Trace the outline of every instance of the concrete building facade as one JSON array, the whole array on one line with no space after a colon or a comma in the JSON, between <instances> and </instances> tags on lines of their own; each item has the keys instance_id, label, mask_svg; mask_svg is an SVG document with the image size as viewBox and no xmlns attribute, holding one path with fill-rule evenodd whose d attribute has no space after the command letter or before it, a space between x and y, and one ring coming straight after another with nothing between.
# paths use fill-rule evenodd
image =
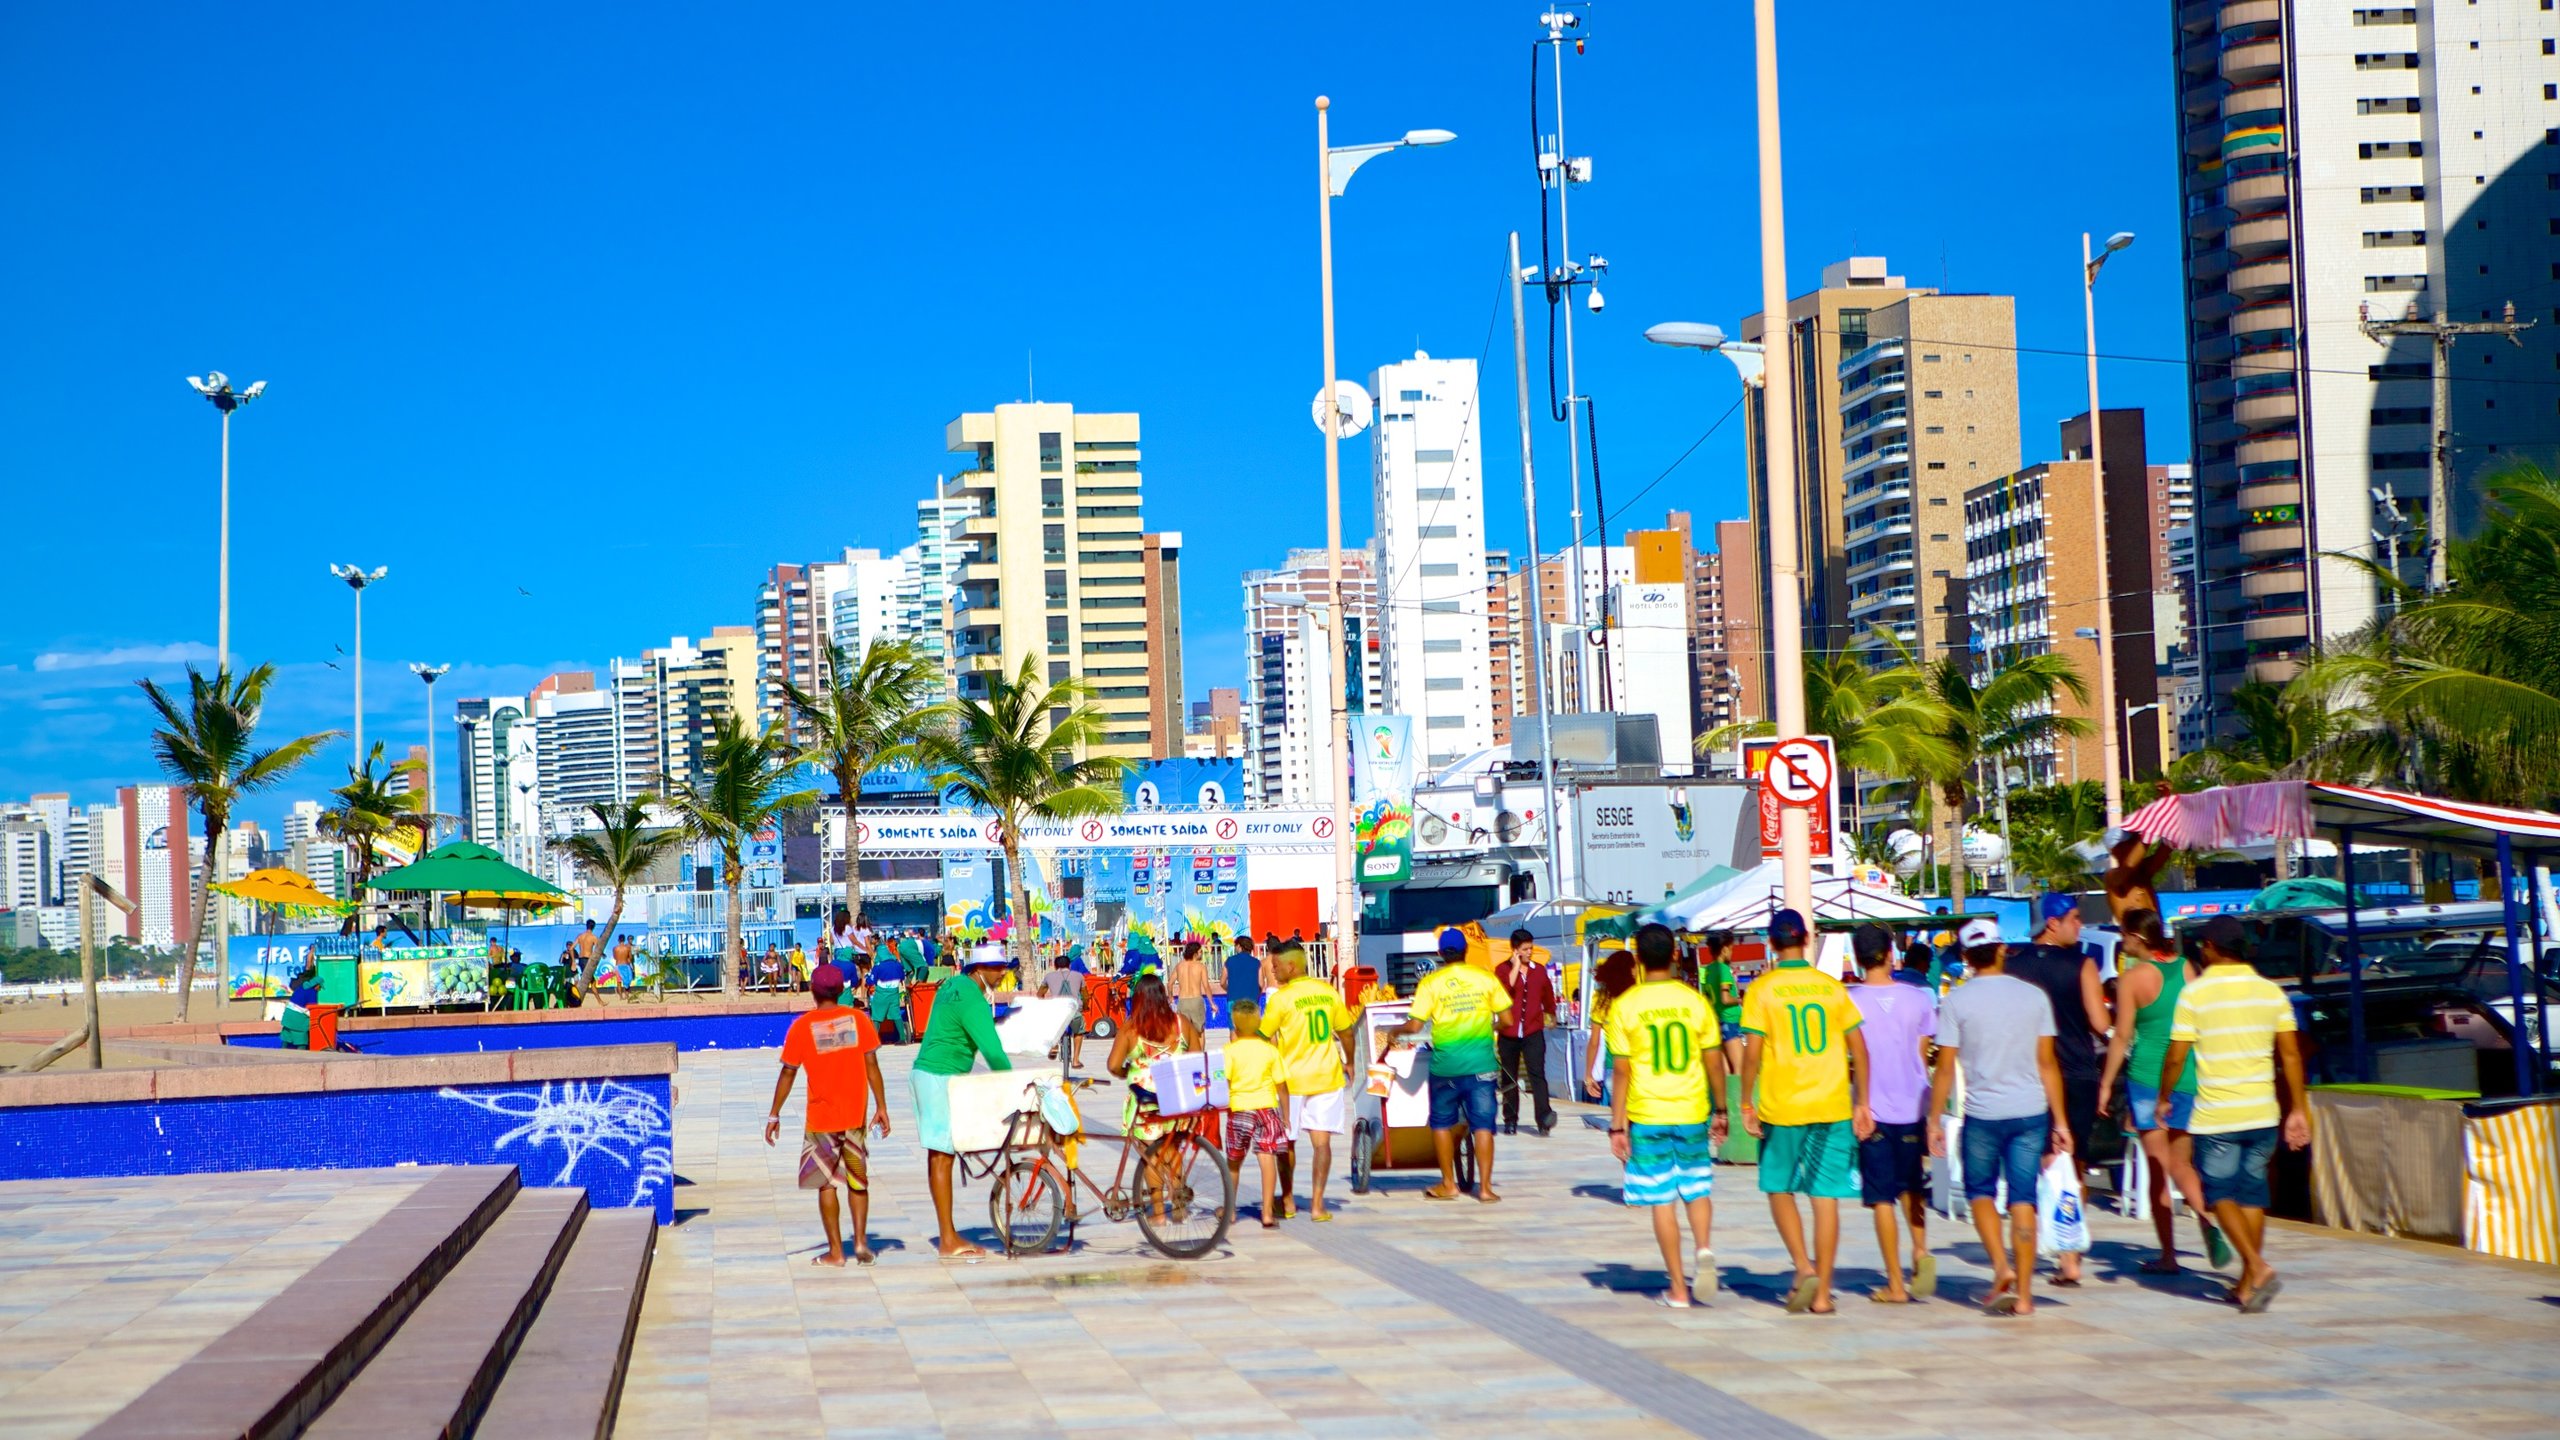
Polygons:
<instances>
[{"instance_id":1,"label":"concrete building facade","mask_svg":"<svg viewBox=\"0 0 2560 1440\"><path fill-rule=\"evenodd\" d=\"M1419 351L1412 359L1381 366L1368 379L1379 410L1371 435L1373 502L1381 595L1377 631L1384 658L1384 712L1412 717L1423 770L1437 770L1494 745L1494 702L1484 681L1490 666L1484 502L1479 440L1477 366L1473 360L1436 360Z\"/></svg>"},{"instance_id":2,"label":"concrete building facade","mask_svg":"<svg viewBox=\"0 0 2560 1440\"><path fill-rule=\"evenodd\" d=\"M1331 752L1329 705L1336 677L1350 672L1336 657L1344 651L1360 656L1355 685L1346 694L1353 713L1379 709L1383 663L1376 630L1378 598L1373 553L1365 549L1343 551L1343 591L1349 615L1341 639L1334 640L1330 617L1318 613L1328 602L1327 552L1318 548L1290 550L1279 569L1246 571L1243 578L1247 678L1241 705L1242 752L1248 794L1267 805L1306 805L1330 798L1328 757Z\"/></svg>"}]
</instances>

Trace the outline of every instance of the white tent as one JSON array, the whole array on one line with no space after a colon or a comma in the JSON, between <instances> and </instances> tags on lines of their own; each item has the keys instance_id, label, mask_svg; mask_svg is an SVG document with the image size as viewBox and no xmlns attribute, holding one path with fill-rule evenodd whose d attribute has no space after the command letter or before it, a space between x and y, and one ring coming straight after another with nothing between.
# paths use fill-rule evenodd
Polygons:
<instances>
[{"instance_id":1,"label":"white tent","mask_svg":"<svg viewBox=\"0 0 2560 1440\"><path fill-rule=\"evenodd\" d=\"M1754 931L1764 929L1772 912L1784 906L1782 864L1774 859L1706 890L1671 901L1641 917L1690 933L1718 930ZM1874 920L1898 921L1928 919L1932 914L1921 901L1894 889L1869 885L1847 877L1832 877L1817 873L1813 879L1815 922Z\"/></svg>"}]
</instances>

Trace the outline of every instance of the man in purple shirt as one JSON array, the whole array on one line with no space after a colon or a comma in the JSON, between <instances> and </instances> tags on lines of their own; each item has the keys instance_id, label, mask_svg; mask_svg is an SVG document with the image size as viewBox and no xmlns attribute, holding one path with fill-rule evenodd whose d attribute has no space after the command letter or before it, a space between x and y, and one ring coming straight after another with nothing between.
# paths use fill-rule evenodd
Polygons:
<instances>
[{"instance_id":1,"label":"man in purple shirt","mask_svg":"<svg viewBox=\"0 0 2560 1440\"><path fill-rule=\"evenodd\" d=\"M1518 1134L1520 1071L1525 1065L1537 1129L1542 1136L1551 1133L1557 1122L1546 1073L1544 1028L1556 1009L1556 992L1543 955L1526 929L1516 929L1510 937L1510 952L1497 968L1497 976L1512 998L1512 1005L1497 1022L1497 1051L1501 1072L1501 1097L1506 1133Z\"/></svg>"},{"instance_id":2,"label":"man in purple shirt","mask_svg":"<svg viewBox=\"0 0 2560 1440\"><path fill-rule=\"evenodd\" d=\"M1927 1146L1923 1112L1929 1081L1926 1053L1937 1030L1936 997L1927 989L1897 982L1893 971L1894 941L1886 927L1870 922L1853 933L1852 946L1863 980L1848 991L1860 1014L1872 1070L1868 1083L1869 1103L1875 1119L1874 1134L1859 1142L1862 1197L1873 1213L1887 1281L1885 1290L1869 1294L1879 1303L1905 1303L1934 1294L1937 1270L1925 1236ZM1908 1289L1899 1257L1895 1210L1901 1208L1910 1230L1913 1265Z\"/></svg>"}]
</instances>

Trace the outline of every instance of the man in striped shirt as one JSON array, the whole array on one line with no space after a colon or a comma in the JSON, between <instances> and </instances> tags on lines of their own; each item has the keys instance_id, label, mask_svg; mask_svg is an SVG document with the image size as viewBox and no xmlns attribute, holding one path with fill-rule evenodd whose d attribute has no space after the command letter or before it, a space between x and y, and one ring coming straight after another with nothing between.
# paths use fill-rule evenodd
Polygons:
<instances>
[{"instance_id":1,"label":"man in striped shirt","mask_svg":"<svg viewBox=\"0 0 2560 1440\"><path fill-rule=\"evenodd\" d=\"M2311 1136L2296 1020L2285 992L2253 970L2246 960L2246 929L2236 918L2224 915L2207 922L2201 937L2206 970L2180 992L2158 1084L2162 1094L2171 1094L2192 1052L2199 1081L2190 1129L2206 1202L2244 1263L2243 1275L2231 1295L2244 1313L2262 1313L2281 1290L2281 1282L2263 1255L2265 1215L2269 1202L2268 1166L2279 1137L2288 1148L2305 1148ZM2275 1082L2279 1065L2285 1087L2281 1098Z\"/></svg>"}]
</instances>

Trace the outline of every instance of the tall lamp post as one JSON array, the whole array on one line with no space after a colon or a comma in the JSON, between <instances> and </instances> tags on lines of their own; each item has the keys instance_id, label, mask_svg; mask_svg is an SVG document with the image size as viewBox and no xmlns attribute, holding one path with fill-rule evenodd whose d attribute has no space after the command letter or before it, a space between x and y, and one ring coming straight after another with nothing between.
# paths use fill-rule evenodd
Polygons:
<instances>
[{"instance_id":1,"label":"tall lamp post","mask_svg":"<svg viewBox=\"0 0 2560 1440\"><path fill-rule=\"evenodd\" d=\"M1414 129L1395 141L1340 147L1329 146L1328 97L1315 99L1319 161L1319 235L1323 383L1316 400L1317 423L1325 438L1327 553L1327 590L1330 612L1339 625L1347 615L1344 603L1339 442L1360 427L1340 406L1337 390L1330 209L1332 200L1344 193L1353 173L1370 160L1397 148L1441 145L1455 138L1453 131ZM1360 905L1354 858L1350 792L1347 657L1339 662L1347 668L1327 700L1336 773L1330 776L1336 888L1335 955L1329 958L1336 967L1357 955L1357 931ZM1380 603L1390 600L1381 590Z\"/></svg>"},{"instance_id":2,"label":"tall lamp post","mask_svg":"<svg viewBox=\"0 0 2560 1440\"><path fill-rule=\"evenodd\" d=\"M409 667L426 685L426 801L425 810L430 840L434 837L436 822L433 817L437 814L436 759L436 714L433 693L436 681L451 670L450 663L431 666L413 661Z\"/></svg>"},{"instance_id":3,"label":"tall lamp post","mask_svg":"<svg viewBox=\"0 0 2560 1440\"><path fill-rule=\"evenodd\" d=\"M354 593L354 643L352 656L354 693L353 738L356 765L360 767L365 763L367 753L364 747L362 618L362 594L368 586L386 577L387 567L377 566L370 573L355 565L341 565L333 562L329 567L332 575L345 581Z\"/></svg>"},{"instance_id":4,"label":"tall lamp post","mask_svg":"<svg viewBox=\"0 0 2560 1440\"><path fill-rule=\"evenodd\" d=\"M187 376L188 384L217 408L221 415L217 640L217 668L228 668L229 579L230 426L233 412L262 394L267 382L259 380L236 392L223 372L216 370L201 377Z\"/></svg>"},{"instance_id":5,"label":"tall lamp post","mask_svg":"<svg viewBox=\"0 0 2560 1440\"><path fill-rule=\"evenodd\" d=\"M2136 237L2130 232L2116 232L2094 256L2090 234L2083 233L2084 319L2087 343L2087 378L2090 437L2091 486L2095 515L2095 576L2099 607L2096 625L2099 654L2099 713L2111 718L2103 733L2102 747L2107 825L2114 827L2124 812L2119 737L2113 719L2117 714L2112 591L2109 577L2107 508L2104 475L2103 415L2100 403L2098 361L2094 325L2094 282L2108 257L2130 245Z\"/></svg>"}]
</instances>

